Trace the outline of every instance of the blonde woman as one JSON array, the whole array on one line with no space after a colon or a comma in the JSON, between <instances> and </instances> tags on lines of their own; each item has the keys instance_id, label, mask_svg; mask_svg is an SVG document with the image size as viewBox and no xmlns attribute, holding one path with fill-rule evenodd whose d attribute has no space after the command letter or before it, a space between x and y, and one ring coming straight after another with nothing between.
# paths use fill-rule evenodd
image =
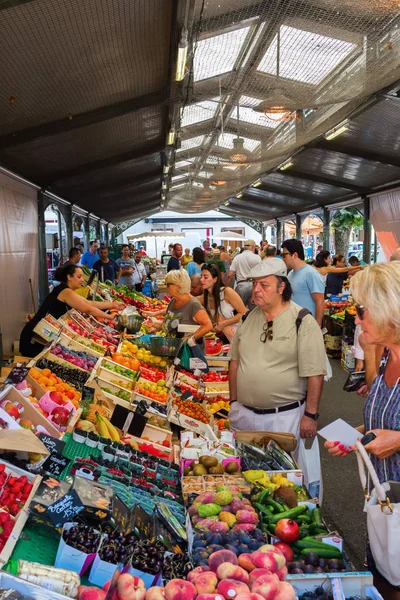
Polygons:
<instances>
[{"instance_id":1,"label":"blonde woman","mask_svg":"<svg viewBox=\"0 0 400 600\"><path fill-rule=\"evenodd\" d=\"M368 352L365 356L367 362L374 362L379 348L383 350L383 357L379 371L372 382L364 407L364 423L357 428L361 435L374 431L376 438L365 446L381 483L390 480L400 482L400 306L400 261L386 263L378 263L365 269L354 276L351 281L351 293L356 303L357 315L356 324L361 326L362 332L360 339ZM376 567L374 558L375 548L367 546L368 567L374 574L374 582L385 600L400 600L400 589L393 586L382 577ZM344 456L349 453L338 441L326 441L325 446L333 456Z\"/></svg>"}]
</instances>

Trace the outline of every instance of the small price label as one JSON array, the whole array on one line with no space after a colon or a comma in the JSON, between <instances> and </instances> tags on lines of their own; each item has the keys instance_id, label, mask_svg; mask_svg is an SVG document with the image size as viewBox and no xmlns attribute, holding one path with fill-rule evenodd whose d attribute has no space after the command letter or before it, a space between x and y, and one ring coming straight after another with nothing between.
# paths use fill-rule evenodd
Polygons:
<instances>
[{"instance_id":1,"label":"small price label","mask_svg":"<svg viewBox=\"0 0 400 600\"><path fill-rule=\"evenodd\" d=\"M76 516L84 509L84 507L76 491L74 489L46 508L46 512L56 527L60 526L67 522L73 521Z\"/></svg>"},{"instance_id":2,"label":"small price label","mask_svg":"<svg viewBox=\"0 0 400 600\"><path fill-rule=\"evenodd\" d=\"M3 383L15 385L20 383L25 379L28 374L30 369L24 365L17 365L17 366L13 368Z\"/></svg>"},{"instance_id":3,"label":"small price label","mask_svg":"<svg viewBox=\"0 0 400 600\"><path fill-rule=\"evenodd\" d=\"M197 357L192 357L189 362L191 371L192 370L198 370L196 369L202 370L207 369L207 365L204 361Z\"/></svg>"},{"instance_id":4,"label":"small price label","mask_svg":"<svg viewBox=\"0 0 400 600\"><path fill-rule=\"evenodd\" d=\"M50 454L57 454L62 455L65 446L65 442L61 440L48 435L41 432L38 437L43 443L46 447Z\"/></svg>"},{"instance_id":5,"label":"small price label","mask_svg":"<svg viewBox=\"0 0 400 600\"><path fill-rule=\"evenodd\" d=\"M66 467L69 465L70 461L69 459L57 453L54 453L49 456L43 464L43 470L48 474L55 476L56 478L60 476Z\"/></svg>"}]
</instances>

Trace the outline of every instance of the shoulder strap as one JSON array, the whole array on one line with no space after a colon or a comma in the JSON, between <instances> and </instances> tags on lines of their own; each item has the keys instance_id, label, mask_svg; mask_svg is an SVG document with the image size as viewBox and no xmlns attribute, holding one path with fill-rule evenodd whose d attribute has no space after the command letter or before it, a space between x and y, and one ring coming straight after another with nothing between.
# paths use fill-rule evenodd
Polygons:
<instances>
[{"instance_id":1,"label":"shoulder strap","mask_svg":"<svg viewBox=\"0 0 400 600\"><path fill-rule=\"evenodd\" d=\"M298 334L299 329L304 318L306 316L309 314L312 314L308 309L304 308L302 308L299 312L297 316L295 324L296 326L296 333Z\"/></svg>"}]
</instances>

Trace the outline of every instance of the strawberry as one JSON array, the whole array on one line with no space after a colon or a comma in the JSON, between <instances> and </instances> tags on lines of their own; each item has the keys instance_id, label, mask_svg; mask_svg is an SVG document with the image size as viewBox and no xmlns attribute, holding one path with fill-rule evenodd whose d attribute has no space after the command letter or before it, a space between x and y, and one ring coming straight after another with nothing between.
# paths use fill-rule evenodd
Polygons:
<instances>
[{"instance_id":1,"label":"strawberry","mask_svg":"<svg viewBox=\"0 0 400 600\"><path fill-rule=\"evenodd\" d=\"M33 484L28 482L24 487L24 494L29 495L33 487Z\"/></svg>"},{"instance_id":2,"label":"strawberry","mask_svg":"<svg viewBox=\"0 0 400 600\"><path fill-rule=\"evenodd\" d=\"M24 484L28 484L29 482L26 476L23 476L19 478L19 482Z\"/></svg>"},{"instance_id":3,"label":"strawberry","mask_svg":"<svg viewBox=\"0 0 400 600\"><path fill-rule=\"evenodd\" d=\"M3 473L5 469L5 465L4 463L0 463L0 473Z\"/></svg>"},{"instance_id":4,"label":"strawberry","mask_svg":"<svg viewBox=\"0 0 400 600\"><path fill-rule=\"evenodd\" d=\"M15 516L19 511L19 506L15 501L15 503L11 505L10 510L11 514Z\"/></svg>"},{"instance_id":5,"label":"strawberry","mask_svg":"<svg viewBox=\"0 0 400 600\"><path fill-rule=\"evenodd\" d=\"M15 477L10 476L7 483L8 487L14 487L14 486L17 482L17 478Z\"/></svg>"},{"instance_id":6,"label":"strawberry","mask_svg":"<svg viewBox=\"0 0 400 600\"><path fill-rule=\"evenodd\" d=\"M13 490L14 494L21 493L24 488L24 484L20 483L17 483L13 486Z\"/></svg>"}]
</instances>

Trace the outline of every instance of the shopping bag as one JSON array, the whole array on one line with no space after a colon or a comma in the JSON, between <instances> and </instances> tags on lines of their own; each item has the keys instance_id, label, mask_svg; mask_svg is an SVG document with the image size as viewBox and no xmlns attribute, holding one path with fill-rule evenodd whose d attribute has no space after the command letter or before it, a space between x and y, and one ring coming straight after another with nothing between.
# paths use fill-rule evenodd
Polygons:
<instances>
[{"instance_id":1,"label":"shopping bag","mask_svg":"<svg viewBox=\"0 0 400 600\"><path fill-rule=\"evenodd\" d=\"M326 353L326 375L324 376L324 380L327 381L329 381L332 377L333 374L332 371L331 365L328 357Z\"/></svg>"},{"instance_id":2,"label":"shopping bag","mask_svg":"<svg viewBox=\"0 0 400 600\"><path fill-rule=\"evenodd\" d=\"M307 488L312 498L318 498L320 504L322 504L323 490L323 486L320 456L319 445L317 437L315 437L311 446L311 448L307 449L304 440L300 438L298 449L297 462L300 468L303 472L304 482L305 487Z\"/></svg>"},{"instance_id":3,"label":"shopping bag","mask_svg":"<svg viewBox=\"0 0 400 600\"><path fill-rule=\"evenodd\" d=\"M209 371L208 363L203 353L200 348L196 343L190 345L188 342L184 342L181 347L175 363L181 365L185 369L191 371L200 371L206 373Z\"/></svg>"},{"instance_id":4,"label":"shopping bag","mask_svg":"<svg viewBox=\"0 0 400 600\"><path fill-rule=\"evenodd\" d=\"M357 440L357 458L361 483L366 497L365 508L367 515L367 528L371 552L378 570L388 582L395 586L400 586L400 482L388 481L381 484L371 461L363 445ZM374 485L372 493L368 494L368 483L365 469L365 465Z\"/></svg>"}]
</instances>

